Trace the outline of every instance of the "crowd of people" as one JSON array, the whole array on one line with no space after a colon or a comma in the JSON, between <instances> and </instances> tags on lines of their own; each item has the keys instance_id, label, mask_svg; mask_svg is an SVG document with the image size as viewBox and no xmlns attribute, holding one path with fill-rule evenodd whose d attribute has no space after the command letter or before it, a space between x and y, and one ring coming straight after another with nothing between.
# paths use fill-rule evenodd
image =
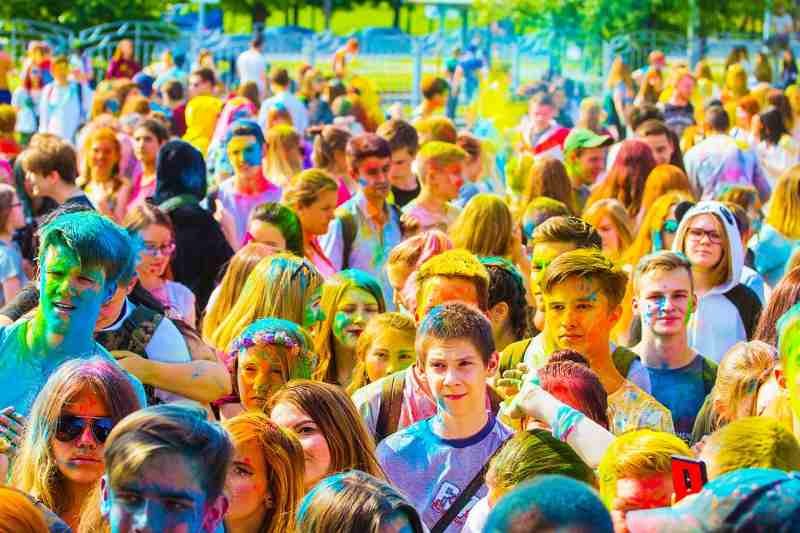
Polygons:
<instances>
[{"instance_id":1,"label":"crowd of people","mask_svg":"<svg viewBox=\"0 0 800 533\"><path fill-rule=\"evenodd\" d=\"M792 51L758 54L751 69L746 50L736 49L716 78L704 60L692 69L653 50L645 67L634 72L618 57L610 71L604 93L575 102L559 77L526 86L527 113L510 128L500 106L512 98L474 49L455 53L440 75L422 79L422 104L412 111L382 108L374 83L352 71L359 44L352 38L334 56L330 69L302 65L296 73L271 65L258 35L237 62L238 87L223 87L208 53L186 72L166 51L155 65L140 66L129 41L122 40L102 80L78 57L52 56L46 43L31 43L12 94L9 65L0 76L0 195L0 532L374 533L795 531L800 520L800 93Z\"/></svg>"}]
</instances>

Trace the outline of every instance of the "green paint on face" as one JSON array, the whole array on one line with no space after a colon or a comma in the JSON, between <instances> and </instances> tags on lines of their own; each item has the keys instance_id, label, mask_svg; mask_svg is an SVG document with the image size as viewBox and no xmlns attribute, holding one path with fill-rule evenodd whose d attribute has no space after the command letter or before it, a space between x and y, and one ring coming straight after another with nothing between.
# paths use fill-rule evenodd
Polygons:
<instances>
[{"instance_id":1,"label":"green paint on face","mask_svg":"<svg viewBox=\"0 0 800 533\"><path fill-rule=\"evenodd\" d=\"M347 345L349 342L348 336L345 330L348 327L353 324L352 317L348 314L340 311L335 314L333 324L332 330L336 339L343 344Z\"/></svg>"}]
</instances>

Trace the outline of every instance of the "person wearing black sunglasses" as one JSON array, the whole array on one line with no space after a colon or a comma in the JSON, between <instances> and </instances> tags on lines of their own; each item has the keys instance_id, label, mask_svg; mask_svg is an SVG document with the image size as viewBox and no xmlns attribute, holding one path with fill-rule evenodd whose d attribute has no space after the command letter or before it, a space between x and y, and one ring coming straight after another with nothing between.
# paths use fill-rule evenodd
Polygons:
<instances>
[{"instance_id":1,"label":"person wearing black sunglasses","mask_svg":"<svg viewBox=\"0 0 800 533\"><path fill-rule=\"evenodd\" d=\"M11 480L15 487L29 494L55 513L75 531L86 522L99 521L99 505L89 503L90 494L98 489L105 465L103 454L105 444L115 424L127 415L141 407L141 403L125 373L113 362L97 358L88 361L76 360L66 362L51 376L38 396L28 419L19 421L27 426L25 436L13 465ZM98 509L93 512L83 513L83 509Z\"/></svg>"}]
</instances>

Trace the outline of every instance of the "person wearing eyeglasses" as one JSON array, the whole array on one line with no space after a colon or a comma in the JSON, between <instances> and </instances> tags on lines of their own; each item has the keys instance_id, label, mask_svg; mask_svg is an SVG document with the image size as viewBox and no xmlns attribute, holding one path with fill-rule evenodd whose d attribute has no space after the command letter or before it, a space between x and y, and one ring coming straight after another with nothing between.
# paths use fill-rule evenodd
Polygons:
<instances>
[{"instance_id":1,"label":"person wearing eyeglasses","mask_svg":"<svg viewBox=\"0 0 800 533\"><path fill-rule=\"evenodd\" d=\"M13 417L19 422L18 427L25 425L25 436L19 447L12 469L11 485L35 498L39 505L51 510L73 530L98 531L87 527L93 520L92 515L99 519L99 501L93 506L89 499L97 497L100 480L104 472L104 445L113 427L124 417L142 407L133 387L123 371L112 362L97 358L88 360L74 360L64 363L47 381L35 401L27 420L4 411L4 417ZM51 531L67 531L53 528L57 522L51 515L50 522Z\"/></svg>"},{"instance_id":2,"label":"person wearing eyeglasses","mask_svg":"<svg viewBox=\"0 0 800 533\"><path fill-rule=\"evenodd\" d=\"M697 305L689 324L689 344L693 349L716 362L737 342L751 339L762 307L757 295L752 290L741 283L741 273L744 262L744 251L734 215L724 204L714 201L703 201L691 208L682 218L671 250L684 254L690 261Z\"/></svg>"},{"instance_id":3,"label":"person wearing eyeglasses","mask_svg":"<svg viewBox=\"0 0 800 533\"><path fill-rule=\"evenodd\" d=\"M137 235L143 240L143 247L141 251L141 258L136 269L140 284L148 291L165 307L167 316L173 319L180 320L195 328L196 323L196 300L192 291L182 284L168 279L167 271L176 247L173 225L168 215L155 206L146 203L129 212L125 219L125 225L129 232Z\"/></svg>"}]
</instances>

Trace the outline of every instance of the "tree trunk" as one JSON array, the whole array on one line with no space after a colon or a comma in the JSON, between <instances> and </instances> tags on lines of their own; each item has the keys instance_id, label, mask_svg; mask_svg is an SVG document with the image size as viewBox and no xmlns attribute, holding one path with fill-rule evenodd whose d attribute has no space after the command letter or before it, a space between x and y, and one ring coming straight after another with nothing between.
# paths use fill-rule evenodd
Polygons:
<instances>
[{"instance_id":1,"label":"tree trunk","mask_svg":"<svg viewBox=\"0 0 800 533\"><path fill-rule=\"evenodd\" d=\"M400 19L402 3L396 0L392 1L392 6L394 11L393 22L392 26L396 29L400 29Z\"/></svg>"},{"instance_id":2,"label":"tree trunk","mask_svg":"<svg viewBox=\"0 0 800 533\"><path fill-rule=\"evenodd\" d=\"M268 12L265 4L261 3L254 3L251 13L252 19L254 25L259 25L264 26L268 16Z\"/></svg>"},{"instance_id":3,"label":"tree trunk","mask_svg":"<svg viewBox=\"0 0 800 533\"><path fill-rule=\"evenodd\" d=\"M323 0L324 24L325 31L330 30L332 14L332 0Z\"/></svg>"},{"instance_id":4,"label":"tree trunk","mask_svg":"<svg viewBox=\"0 0 800 533\"><path fill-rule=\"evenodd\" d=\"M293 23L295 26L299 26L299 14L300 2L299 0L295 0L294 4L293 5Z\"/></svg>"}]
</instances>

